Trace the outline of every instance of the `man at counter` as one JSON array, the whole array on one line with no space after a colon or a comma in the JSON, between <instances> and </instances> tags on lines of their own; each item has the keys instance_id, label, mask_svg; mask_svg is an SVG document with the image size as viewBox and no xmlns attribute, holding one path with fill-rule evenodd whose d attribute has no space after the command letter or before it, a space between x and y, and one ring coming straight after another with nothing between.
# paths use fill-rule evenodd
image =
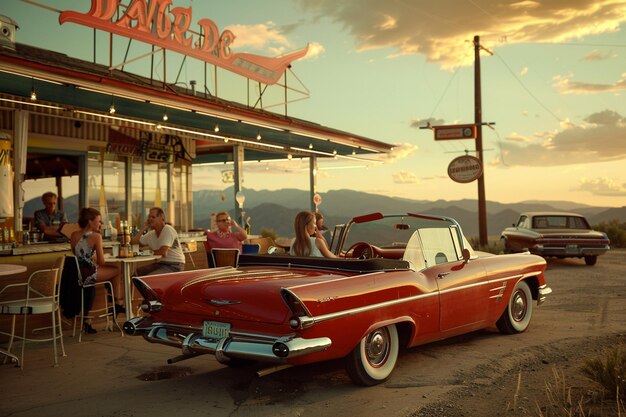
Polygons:
<instances>
[{"instance_id":1,"label":"man at counter","mask_svg":"<svg viewBox=\"0 0 626 417\"><path fill-rule=\"evenodd\" d=\"M47 192L42 195L42 202L45 208L35 211L34 216L34 227L42 233L45 239L60 237L62 236L59 231L60 226L64 223L67 223L67 218L65 213L56 209L58 199L56 194L52 192Z\"/></svg>"},{"instance_id":2,"label":"man at counter","mask_svg":"<svg viewBox=\"0 0 626 417\"><path fill-rule=\"evenodd\" d=\"M160 207L154 207L150 209L148 218L145 225L136 236L131 239L132 244L140 243L142 245L149 246L155 255L163 256L155 263L136 268L136 276L152 275L182 271L184 270L185 258L176 230L165 222L165 215L163 211Z\"/></svg>"}]
</instances>

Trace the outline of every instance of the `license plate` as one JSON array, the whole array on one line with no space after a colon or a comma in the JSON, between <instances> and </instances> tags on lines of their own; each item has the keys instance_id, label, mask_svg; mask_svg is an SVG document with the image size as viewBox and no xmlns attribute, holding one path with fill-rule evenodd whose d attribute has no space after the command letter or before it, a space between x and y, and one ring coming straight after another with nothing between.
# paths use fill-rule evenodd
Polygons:
<instances>
[{"instance_id":1,"label":"license plate","mask_svg":"<svg viewBox=\"0 0 626 417\"><path fill-rule=\"evenodd\" d=\"M230 328L231 327L229 323L225 323L212 321L203 321L203 336L216 339L221 339L229 336Z\"/></svg>"},{"instance_id":2,"label":"license plate","mask_svg":"<svg viewBox=\"0 0 626 417\"><path fill-rule=\"evenodd\" d=\"M576 245L566 245L566 252L577 252L578 248L578 246Z\"/></svg>"}]
</instances>

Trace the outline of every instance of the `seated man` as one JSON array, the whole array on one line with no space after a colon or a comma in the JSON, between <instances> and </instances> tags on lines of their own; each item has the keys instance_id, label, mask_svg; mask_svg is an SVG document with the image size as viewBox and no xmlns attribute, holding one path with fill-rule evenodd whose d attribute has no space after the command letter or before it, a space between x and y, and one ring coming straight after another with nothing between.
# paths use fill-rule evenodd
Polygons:
<instances>
[{"instance_id":1,"label":"seated man","mask_svg":"<svg viewBox=\"0 0 626 417\"><path fill-rule=\"evenodd\" d=\"M150 247L154 254L162 256L158 262L136 268L136 275L141 276L176 272L184 270L185 258L176 230L165 222L165 215L162 209L158 207L152 207L149 212L149 216L144 226L138 234L131 239L131 243L145 245Z\"/></svg>"}]
</instances>

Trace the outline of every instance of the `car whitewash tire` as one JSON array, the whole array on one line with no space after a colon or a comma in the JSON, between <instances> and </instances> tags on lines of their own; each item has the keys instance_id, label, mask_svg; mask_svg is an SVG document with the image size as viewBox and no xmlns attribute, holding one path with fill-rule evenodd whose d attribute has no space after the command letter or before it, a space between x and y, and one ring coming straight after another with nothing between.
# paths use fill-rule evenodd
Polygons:
<instances>
[{"instance_id":1,"label":"car whitewash tire","mask_svg":"<svg viewBox=\"0 0 626 417\"><path fill-rule=\"evenodd\" d=\"M506 309L498 320L496 324L501 333L512 334L524 332L528 327L531 320L533 309L533 301L531 292L528 284L524 281L518 281L514 288Z\"/></svg>"},{"instance_id":2,"label":"car whitewash tire","mask_svg":"<svg viewBox=\"0 0 626 417\"><path fill-rule=\"evenodd\" d=\"M396 325L389 325L375 330L366 335L346 358L346 369L353 382L359 385L370 386L383 382L389 378L394 368L397 361L399 346L399 342Z\"/></svg>"}]
</instances>

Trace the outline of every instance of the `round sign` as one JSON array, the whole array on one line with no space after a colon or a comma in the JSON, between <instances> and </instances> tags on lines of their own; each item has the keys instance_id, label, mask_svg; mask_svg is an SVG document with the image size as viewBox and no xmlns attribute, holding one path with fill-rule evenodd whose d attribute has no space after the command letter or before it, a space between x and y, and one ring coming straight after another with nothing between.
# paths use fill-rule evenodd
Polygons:
<instances>
[{"instance_id":1,"label":"round sign","mask_svg":"<svg viewBox=\"0 0 626 417\"><path fill-rule=\"evenodd\" d=\"M482 165L479 159L473 156L465 155L456 158L451 161L448 167L448 176L454 181L461 183L469 183L479 178L483 173Z\"/></svg>"}]
</instances>

